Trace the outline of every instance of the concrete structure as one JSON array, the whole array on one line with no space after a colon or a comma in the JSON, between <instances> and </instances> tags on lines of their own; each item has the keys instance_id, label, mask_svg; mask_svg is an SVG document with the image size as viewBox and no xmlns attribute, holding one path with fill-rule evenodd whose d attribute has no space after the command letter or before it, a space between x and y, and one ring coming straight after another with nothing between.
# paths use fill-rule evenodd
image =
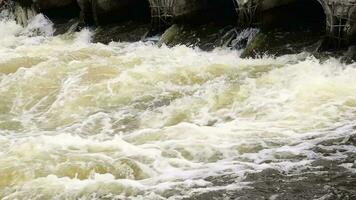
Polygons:
<instances>
[{"instance_id":1,"label":"concrete structure","mask_svg":"<svg viewBox=\"0 0 356 200\"><path fill-rule=\"evenodd\" d=\"M185 22L199 21L201 17L210 17L213 15L220 17L231 9L236 9L238 21L241 26L258 26L260 22L259 20L269 18L262 15L269 13L276 8L291 5L302 2L309 4L311 1L320 6L321 13L325 13L325 31L333 43L334 46L338 47L356 41L356 0L61 0L12 0L23 3L36 5L40 12L44 12L45 14L57 16L61 13L66 16L70 15L69 8L73 8L73 16L78 16L80 12L80 16L86 21L98 24L110 23L115 21L129 20L136 17L133 15L141 15L145 12L149 14L150 10L152 24L154 28L165 27L170 25L175 21L185 19ZM6 2L11 0L0 0L0 6L3 6ZM302 8L299 13L306 12ZM287 18L283 20L288 22Z\"/></svg>"},{"instance_id":2,"label":"concrete structure","mask_svg":"<svg viewBox=\"0 0 356 200\"><path fill-rule=\"evenodd\" d=\"M307 0L310 1L314 1L320 4L325 14L325 27L327 35L331 38L332 46L338 47L356 41L356 0ZM194 19L197 12L203 12L212 8L214 9L214 5L210 6L216 1L225 1L223 0L148 0L150 4L153 26L157 27L170 25L174 20L182 18L189 18ZM228 0L234 2L238 17L239 26L258 26L260 23L260 19L264 17L263 13L274 8L288 5L303 0Z\"/></svg>"},{"instance_id":3,"label":"concrete structure","mask_svg":"<svg viewBox=\"0 0 356 200\"><path fill-rule=\"evenodd\" d=\"M185 18L189 18L187 17L193 18L194 14L198 13L200 11L207 9L209 5L208 0L148 0L150 4L151 12L151 18L153 25L153 26L158 27L167 26L165 25L170 25L174 19Z\"/></svg>"},{"instance_id":4,"label":"concrete structure","mask_svg":"<svg viewBox=\"0 0 356 200\"><path fill-rule=\"evenodd\" d=\"M94 21L99 25L131 19L134 19L140 17L145 17L145 16L149 18L149 6L147 0L91 0L92 10Z\"/></svg>"},{"instance_id":5,"label":"concrete structure","mask_svg":"<svg viewBox=\"0 0 356 200\"><path fill-rule=\"evenodd\" d=\"M356 41L356 0L309 0L312 1L317 1L322 7L324 11L326 19L325 18L326 26L326 32L331 39L334 44L333 45L337 47ZM265 11L279 6L284 5L298 1L299 0L234 0L235 4L239 17L238 21L241 25L245 26L249 26L258 25L258 16Z\"/></svg>"},{"instance_id":6,"label":"concrete structure","mask_svg":"<svg viewBox=\"0 0 356 200\"><path fill-rule=\"evenodd\" d=\"M151 19L154 27L164 27L173 23L173 21L177 22L192 23L196 23L207 22L221 18L225 18L229 16L233 15L236 21L236 12L234 11L233 0L148 0L150 5L151 11Z\"/></svg>"},{"instance_id":7,"label":"concrete structure","mask_svg":"<svg viewBox=\"0 0 356 200\"><path fill-rule=\"evenodd\" d=\"M356 33L356 0L318 0L322 5L324 9L326 16L326 27L330 37L334 39L337 44L335 45L339 46L345 43L354 42L356 38L355 39Z\"/></svg>"}]
</instances>

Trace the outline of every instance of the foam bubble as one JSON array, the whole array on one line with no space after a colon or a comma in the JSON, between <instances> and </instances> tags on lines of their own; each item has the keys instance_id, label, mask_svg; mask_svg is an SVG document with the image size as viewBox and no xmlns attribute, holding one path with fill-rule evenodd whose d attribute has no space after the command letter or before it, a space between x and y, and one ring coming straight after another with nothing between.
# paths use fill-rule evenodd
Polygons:
<instances>
[{"instance_id":1,"label":"foam bubble","mask_svg":"<svg viewBox=\"0 0 356 200\"><path fill-rule=\"evenodd\" d=\"M345 155L338 152L356 153L351 145L322 147L335 153L325 156L316 152L315 148L336 138L351 137L354 133L356 105L356 69L354 64L347 65L333 59L322 62L305 54L291 55L274 58L240 59L237 51L217 49L209 53L183 46L158 48L150 43L112 43L108 45L90 43L91 31L86 29L71 36L61 37L52 37L49 30L43 28L43 35L32 37L20 34L24 29L9 21L1 21L0 25L8 29L0 31L4 39L0 49L0 193L4 199L36 197L77 199L130 197L139 199L148 196L153 199L175 198L179 195L187 197L198 194L223 189L215 183L224 181L224 188L232 190L244 188L247 184L242 182L247 173L256 173L271 168L287 174L299 174L319 158L334 160L340 159ZM30 27L39 29L48 22L39 16ZM351 163L341 165L351 170ZM224 179L234 179L232 183Z\"/></svg>"}]
</instances>

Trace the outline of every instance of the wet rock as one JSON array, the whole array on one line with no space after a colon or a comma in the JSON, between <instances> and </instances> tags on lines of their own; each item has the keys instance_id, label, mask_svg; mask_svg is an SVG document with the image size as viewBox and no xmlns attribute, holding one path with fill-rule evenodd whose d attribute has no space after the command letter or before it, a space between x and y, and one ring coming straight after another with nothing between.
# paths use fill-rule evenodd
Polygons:
<instances>
[{"instance_id":1,"label":"wet rock","mask_svg":"<svg viewBox=\"0 0 356 200\"><path fill-rule=\"evenodd\" d=\"M265 49L265 47L267 42L267 38L268 36L266 34L260 33L248 44L241 55L242 58L253 57L259 53L259 55L262 51L260 50Z\"/></svg>"},{"instance_id":2,"label":"wet rock","mask_svg":"<svg viewBox=\"0 0 356 200\"><path fill-rule=\"evenodd\" d=\"M175 38L178 37L182 29L183 28L176 24L174 24L165 31L161 37L161 39L159 40L157 45L160 46L162 46L164 44L168 45L174 42Z\"/></svg>"}]
</instances>

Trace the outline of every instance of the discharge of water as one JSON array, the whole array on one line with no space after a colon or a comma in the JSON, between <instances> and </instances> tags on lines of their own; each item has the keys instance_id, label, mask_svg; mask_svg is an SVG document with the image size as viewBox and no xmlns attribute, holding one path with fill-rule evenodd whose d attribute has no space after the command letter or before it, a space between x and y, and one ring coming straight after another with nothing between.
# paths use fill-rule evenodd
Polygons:
<instances>
[{"instance_id":1,"label":"discharge of water","mask_svg":"<svg viewBox=\"0 0 356 200\"><path fill-rule=\"evenodd\" d=\"M90 42L92 32L86 30L68 35L52 36L51 23L38 14L25 29L9 19L1 19L0 24L0 199L183 199L205 192L221 190L221 186L210 181L233 177L235 181L225 184L224 190L237 190L249 187L249 183L244 181L246 174L272 168L287 174L298 173L323 156L314 152L314 147L321 142L340 137L350 137L355 134L356 116L356 64L346 65L333 58L321 61L307 54L288 55L275 58L241 59L238 51L219 49L209 52L183 46L169 47L158 47L150 43L111 43L107 45ZM337 159L348 153L356 153L356 149L349 145L347 152L331 154L327 159ZM349 163L344 164L346 170L354 170Z\"/></svg>"}]
</instances>

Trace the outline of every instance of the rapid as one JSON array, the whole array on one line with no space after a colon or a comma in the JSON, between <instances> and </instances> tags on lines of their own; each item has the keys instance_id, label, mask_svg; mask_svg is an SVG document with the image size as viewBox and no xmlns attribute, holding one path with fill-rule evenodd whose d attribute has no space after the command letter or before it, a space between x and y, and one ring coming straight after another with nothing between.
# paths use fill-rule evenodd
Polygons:
<instances>
[{"instance_id":1,"label":"rapid","mask_svg":"<svg viewBox=\"0 0 356 200\"><path fill-rule=\"evenodd\" d=\"M274 200L283 196L291 185L312 186L318 193L313 194L316 199L327 199L335 194L352 195L351 189L356 183L356 64L343 64L337 58L318 59L306 53L295 54L276 57L269 56L253 59L242 59L238 50L217 48L209 52L186 46L160 47L150 42L123 43L113 42L107 45L91 42L92 31L85 29L79 32L54 36L51 22L41 15L37 15L25 29L6 17L0 18L0 199L8 200L15 199L158 199L234 199L258 196L260 184L279 187L266 197ZM323 175L334 170L346 184L342 192L336 179L323 180Z\"/></svg>"}]
</instances>

